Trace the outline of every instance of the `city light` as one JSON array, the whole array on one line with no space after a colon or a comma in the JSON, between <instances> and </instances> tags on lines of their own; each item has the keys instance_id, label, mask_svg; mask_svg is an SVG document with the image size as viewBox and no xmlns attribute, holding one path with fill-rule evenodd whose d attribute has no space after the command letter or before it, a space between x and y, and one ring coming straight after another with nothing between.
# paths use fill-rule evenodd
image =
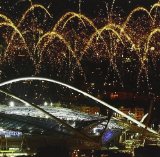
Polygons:
<instances>
[{"instance_id":1,"label":"city light","mask_svg":"<svg viewBox=\"0 0 160 157\"><path fill-rule=\"evenodd\" d=\"M47 106L49 104L46 102L44 102L44 106Z\"/></svg>"},{"instance_id":2,"label":"city light","mask_svg":"<svg viewBox=\"0 0 160 157\"><path fill-rule=\"evenodd\" d=\"M15 105L16 104L12 101L10 101L9 104L10 107L14 107Z\"/></svg>"}]
</instances>

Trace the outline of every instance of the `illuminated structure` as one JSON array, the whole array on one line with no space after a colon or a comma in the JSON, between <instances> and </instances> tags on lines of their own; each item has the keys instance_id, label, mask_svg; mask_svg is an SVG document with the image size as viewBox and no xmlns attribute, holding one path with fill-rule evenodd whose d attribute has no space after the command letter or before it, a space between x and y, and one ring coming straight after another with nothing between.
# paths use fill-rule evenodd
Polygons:
<instances>
[{"instance_id":1,"label":"illuminated structure","mask_svg":"<svg viewBox=\"0 0 160 157\"><path fill-rule=\"evenodd\" d=\"M136 119L140 121L143 117L144 115L144 109L142 108L136 108L138 107L134 108L131 108L121 107L119 110L126 114L131 116L132 113L132 116Z\"/></svg>"},{"instance_id":2,"label":"illuminated structure","mask_svg":"<svg viewBox=\"0 0 160 157\"><path fill-rule=\"evenodd\" d=\"M100 108L95 106L96 107L82 106L82 108L81 106L79 110L85 113L91 114L94 115L95 114L99 115L100 113Z\"/></svg>"},{"instance_id":3,"label":"illuminated structure","mask_svg":"<svg viewBox=\"0 0 160 157\"><path fill-rule=\"evenodd\" d=\"M23 103L24 103L25 107L15 106L11 105L9 108L5 106L1 107L0 118L0 122L2 127L0 131L9 130L18 131L20 136L24 135L25 139L19 141L22 146L26 145L32 149L42 146L44 146L45 142L40 142L41 140L43 141L45 136L48 145L61 144L59 145L65 144L71 148L77 147L82 148L100 148L102 144L106 145L110 142L116 137L121 135L123 131L130 130L143 135L144 129L148 137L157 138L159 137L159 134L155 131L147 127L143 124L110 105L82 91L69 85L53 80L45 78L31 77L27 78L22 78L9 81L0 84L0 87L14 82L34 80L46 81L62 85L78 92L98 102L117 113L122 115L122 118L118 118L95 115L90 115L83 113L78 112L63 108L54 108L51 106L38 106L31 103L31 104L20 98L12 94L7 93L2 90L0 92L5 94Z\"/></svg>"}]
</instances>

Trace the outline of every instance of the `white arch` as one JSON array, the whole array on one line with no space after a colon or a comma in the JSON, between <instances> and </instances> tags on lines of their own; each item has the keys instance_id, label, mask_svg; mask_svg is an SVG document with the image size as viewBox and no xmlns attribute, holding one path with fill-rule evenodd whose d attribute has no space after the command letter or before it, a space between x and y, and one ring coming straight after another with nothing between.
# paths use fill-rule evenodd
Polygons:
<instances>
[{"instance_id":1,"label":"white arch","mask_svg":"<svg viewBox=\"0 0 160 157\"><path fill-rule=\"evenodd\" d=\"M83 94L83 95L88 97L89 98L90 98L95 101L98 102L104 106L109 108L110 109L114 111L131 121L139 126L143 128L145 128L150 132L155 134L158 135L159 135L158 132L155 131L148 127L146 128L146 125L145 125L133 118L124 113L116 108L101 100L100 100L93 96L87 93L72 86L65 83L62 83L62 82L47 78L39 77L24 77L22 78L18 78L7 81L0 83L0 87L4 86L5 85L17 82L23 81L34 80L45 81L54 83L60 85L64 86L77 92Z\"/></svg>"}]
</instances>

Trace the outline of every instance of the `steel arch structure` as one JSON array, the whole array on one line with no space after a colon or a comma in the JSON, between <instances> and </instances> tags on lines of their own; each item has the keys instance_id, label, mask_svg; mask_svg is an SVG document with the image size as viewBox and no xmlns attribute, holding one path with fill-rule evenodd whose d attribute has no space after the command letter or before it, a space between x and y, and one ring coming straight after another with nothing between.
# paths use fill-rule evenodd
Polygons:
<instances>
[{"instance_id":1,"label":"steel arch structure","mask_svg":"<svg viewBox=\"0 0 160 157\"><path fill-rule=\"evenodd\" d=\"M62 83L62 82L47 78L39 77L24 77L20 78L14 79L8 81L2 82L0 83L0 87L2 87L9 84L18 82L23 81L34 80L39 81L37 80L41 81L45 81L53 83L66 87L75 91L82 94L87 97L97 102L98 102L104 106L110 109L126 118L139 126L143 128L145 128L150 132L154 134L158 135L158 133L145 125L144 124L129 116L116 108L101 100L100 100L97 98L87 93L72 86L65 83ZM28 102L18 99L22 102L26 104L28 104Z\"/></svg>"}]
</instances>

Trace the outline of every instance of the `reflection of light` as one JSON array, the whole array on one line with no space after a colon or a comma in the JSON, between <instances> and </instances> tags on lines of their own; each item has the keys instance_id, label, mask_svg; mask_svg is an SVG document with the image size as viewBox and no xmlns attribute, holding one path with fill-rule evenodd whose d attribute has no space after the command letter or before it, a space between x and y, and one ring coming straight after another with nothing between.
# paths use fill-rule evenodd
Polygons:
<instances>
[{"instance_id":1,"label":"reflection of light","mask_svg":"<svg viewBox=\"0 0 160 157\"><path fill-rule=\"evenodd\" d=\"M10 103L9 101L9 106L12 107L16 106L15 105L13 101L11 101Z\"/></svg>"}]
</instances>

